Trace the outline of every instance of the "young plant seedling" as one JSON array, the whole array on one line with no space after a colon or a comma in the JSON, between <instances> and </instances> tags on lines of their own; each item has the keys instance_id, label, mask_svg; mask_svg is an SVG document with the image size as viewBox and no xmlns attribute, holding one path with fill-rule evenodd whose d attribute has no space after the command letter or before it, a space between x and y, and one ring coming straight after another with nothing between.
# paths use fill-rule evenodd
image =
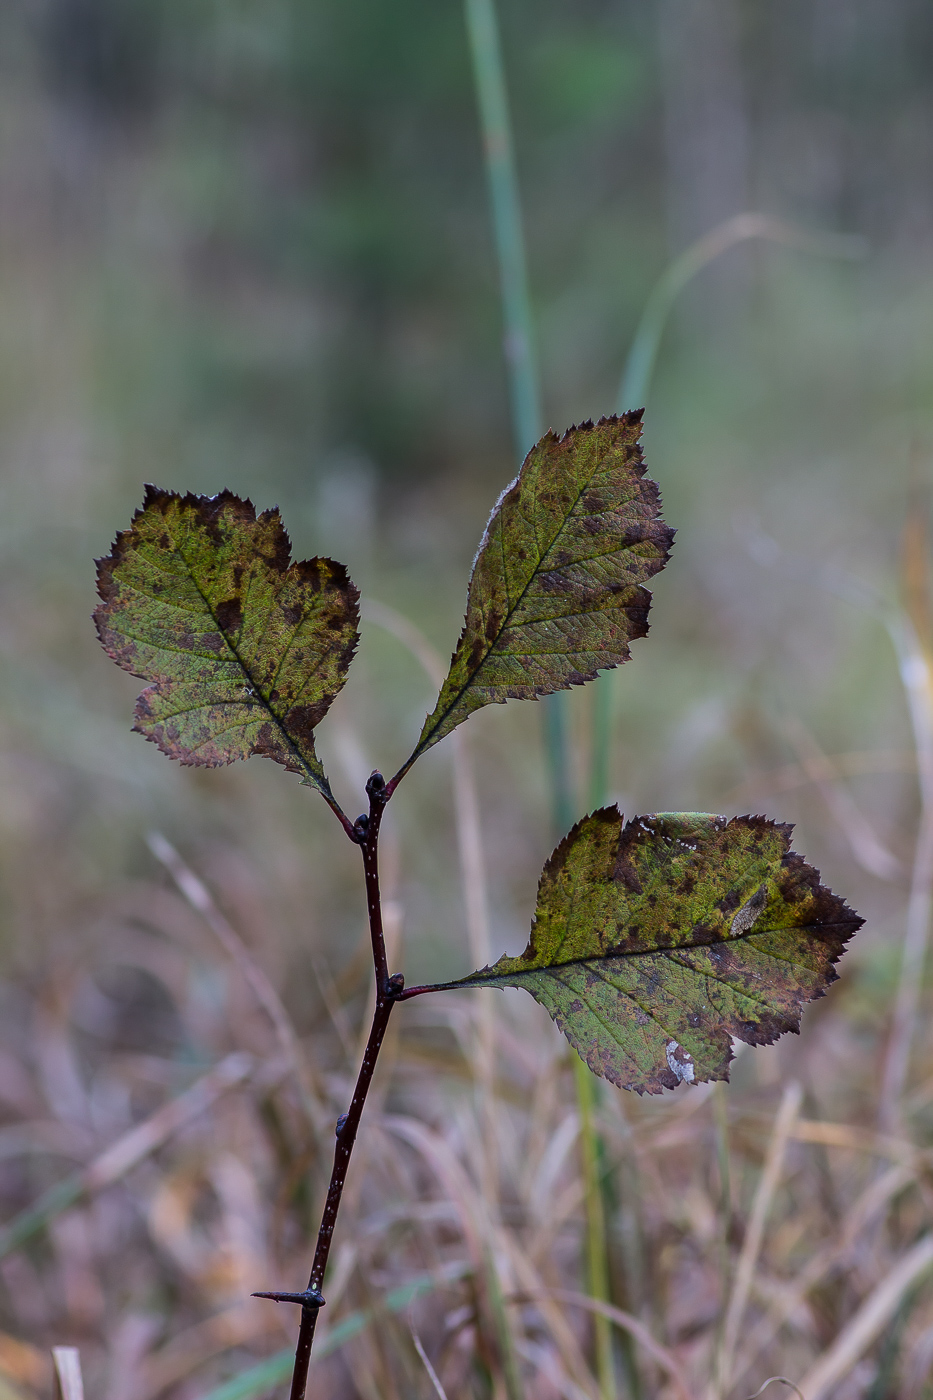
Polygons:
<instances>
[{"instance_id":1,"label":"young plant seedling","mask_svg":"<svg viewBox=\"0 0 933 1400\"><path fill-rule=\"evenodd\" d=\"M642 413L632 412L542 437L492 512L474 564L463 629L437 702L409 759L389 782L375 771L366 784L369 812L352 821L340 808L314 749L314 731L344 682L357 642L358 594L343 566L323 557L295 563L277 509L262 513L227 491L211 498L147 488L144 506L98 566L99 605L94 616L102 644L117 665L150 683L137 700L135 729L185 765L219 766L256 753L271 758L318 790L362 855L377 994L371 1029L350 1107L337 1121L335 1159L307 1290L254 1295L298 1304L302 1311L290 1400L303 1400L329 1250L358 1126L391 1013L398 1003L439 989L521 986L546 1008L590 1069L619 1086L641 1093L728 1077L732 1037L760 1046L798 1028L802 1009L835 979L834 966L861 920L790 847L791 827L762 818L669 812L625 820L615 806L598 810L573 826L545 865L527 949L456 982L406 988L401 974L390 975L383 936L378 863L380 824L387 804L416 760L479 708L515 698L533 699L587 681L629 659L629 642L647 633L650 595L644 584L666 564L674 532L661 520L659 488L646 475L639 443Z\"/></svg>"}]
</instances>

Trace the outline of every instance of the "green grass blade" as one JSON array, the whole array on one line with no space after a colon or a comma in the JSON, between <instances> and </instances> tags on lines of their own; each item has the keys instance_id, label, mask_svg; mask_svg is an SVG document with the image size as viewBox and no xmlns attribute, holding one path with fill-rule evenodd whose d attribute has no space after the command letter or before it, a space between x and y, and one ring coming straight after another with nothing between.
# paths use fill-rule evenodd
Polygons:
<instances>
[{"instance_id":1,"label":"green grass blade","mask_svg":"<svg viewBox=\"0 0 933 1400\"><path fill-rule=\"evenodd\" d=\"M286 1348L208 1393L204 1400L247 1400L263 1394L274 1386L286 1380L291 1374L294 1362L294 1349ZM331 1341L330 1337L318 1344L315 1353L316 1359L329 1350L327 1343ZM353 1314L348 1322L361 1315Z\"/></svg>"},{"instance_id":2,"label":"green grass blade","mask_svg":"<svg viewBox=\"0 0 933 1400\"><path fill-rule=\"evenodd\" d=\"M580 1149L585 1190L587 1291L590 1297L599 1301L610 1302L609 1267L604 1201L599 1169L600 1145L593 1115L596 1081L585 1063L575 1055L573 1059L580 1123ZM614 1400L617 1395L611 1321L606 1317L596 1313L592 1319L600 1400Z\"/></svg>"},{"instance_id":3,"label":"green grass blade","mask_svg":"<svg viewBox=\"0 0 933 1400\"><path fill-rule=\"evenodd\" d=\"M806 229L763 214L747 212L728 219L694 242L669 264L650 292L637 326L619 384L615 411L620 413L646 405L662 338L677 298L701 271L730 249L748 240L761 239L819 255L851 260L865 256L868 244L861 236ZM589 789L591 810L605 804L607 797L614 677L604 676L594 685Z\"/></svg>"},{"instance_id":4,"label":"green grass blade","mask_svg":"<svg viewBox=\"0 0 933 1400\"><path fill-rule=\"evenodd\" d=\"M748 212L730 218L694 242L671 262L650 293L637 327L619 385L617 411L644 407L664 330L675 301L697 274L724 253L740 243L758 238L820 255L850 260L862 258L867 251L867 243L861 236L806 229L763 214Z\"/></svg>"},{"instance_id":5,"label":"green grass blade","mask_svg":"<svg viewBox=\"0 0 933 1400\"><path fill-rule=\"evenodd\" d=\"M85 1192L84 1172L78 1172L50 1188L31 1206L20 1212L9 1225L0 1232L0 1258L6 1257L81 1198Z\"/></svg>"},{"instance_id":6,"label":"green grass blade","mask_svg":"<svg viewBox=\"0 0 933 1400\"><path fill-rule=\"evenodd\" d=\"M521 211L502 55L494 0L464 0L483 135L485 163L499 266L513 431L518 463L542 432L542 412L534 344ZM569 696L559 692L544 701L545 748L551 786L553 819L559 835L566 831L574 817L573 783L567 735L569 720ZM587 1272L590 1280L607 1277L608 1267L604 1233L597 1228L603 1217L601 1193L596 1200L588 1191ZM600 1389L603 1396L611 1395L612 1373L600 1365ZM597 1350L601 1359L605 1349L597 1330ZM609 1302L607 1287L593 1297ZM509 1382L510 1397L517 1382ZM517 1377L517 1364L509 1367ZM589 1144L595 1158L595 1141Z\"/></svg>"},{"instance_id":7,"label":"green grass blade","mask_svg":"<svg viewBox=\"0 0 933 1400\"><path fill-rule=\"evenodd\" d=\"M499 270L504 329L505 354L516 459L519 465L544 428L534 339L521 206L500 35L494 0L464 0L483 142L485 166ZM562 832L573 818L572 788L566 739L569 704L567 695L556 695L544 701L545 750Z\"/></svg>"},{"instance_id":8,"label":"green grass blade","mask_svg":"<svg viewBox=\"0 0 933 1400\"><path fill-rule=\"evenodd\" d=\"M542 432L541 402L534 343L523 228L510 115L495 0L463 0L483 142L484 160L499 270L505 352L515 452L518 466ZM509 1400L523 1400L519 1368L508 1317L495 1280L491 1301L495 1311ZM545 745L552 776L557 783L565 764L560 748L555 746L554 731L562 725L566 709L566 696L559 694L545 700Z\"/></svg>"},{"instance_id":9,"label":"green grass blade","mask_svg":"<svg viewBox=\"0 0 933 1400\"><path fill-rule=\"evenodd\" d=\"M499 268L504 325L504 338L517 462L521 462L543 430L520 202L511 125L497 18L494 0L465 0L465 16L470 44L484 148L485 165Z\"/></svg>"}]
</instances>

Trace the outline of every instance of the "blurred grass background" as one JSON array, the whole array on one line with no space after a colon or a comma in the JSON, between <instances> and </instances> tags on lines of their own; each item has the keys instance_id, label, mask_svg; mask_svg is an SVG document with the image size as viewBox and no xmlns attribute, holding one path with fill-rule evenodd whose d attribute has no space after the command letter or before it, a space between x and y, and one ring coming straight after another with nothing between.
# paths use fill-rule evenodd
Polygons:
<instances>
[{"instance_id":1,"label":"blurred grass background","mask_svg":"<svg viewBox=\"0 0 933 1400\"><path fill-rule=\"evenodd\" d=\"M0 1193L9 1219L238 1051L255 1057L246 1079L0 1260L0 1395L50 1394L49 1345L80 1345L89 1393L101 1400L194 1400L288 1344L296 1319L246 1294L303 1282L330 1160L331 1121L347 1104L365 1008L367 947L358 859L321 803L269 764L205 773L177 768L128 731L136 684L109 664L92 636L93 567L140 501L143 482L280 504L297 552L342 558L366 598L398 610L445 656L457 636L470 561L493 499L514 473L498 288L463 13L459 4L205 0L12 0L0 10L0 1004ZM805 1016L801 1038L741 1056L725 1094L688 1089L649 1103L602 1088L597 1097L613 1300L667 1349L694 1394L744 1396L776 1371L838 1400L932 1394L933 1290L920 1254L930 1226L933 1075L926 990L904 1100L893 1120L879 1101L921 814L917 738L885 616L912 627L907 682L929 659L928 495L933 449L933 16L922 0L586 0L573 6L500 0L547 422L558 428L610 410L641 309L671 259L722 221L748 210L865 239L865 257L843 261L761 242L732 249L700 275L675 308L649 395L645 451L680 539L655 592L651 637L612 682L611 796L626 810L761 811L798 824L795 844L868 919L835 989ZM399 1016L344 1201L325 1322L364 1316L367 1325L315 1366L312 1394L385 1400L434 1395L410 1322L451 1398L597 1396L587 1308L552 1296L584 1289L582 1169L569 1053L545 1014L517 993L416 1003ZM418 980L459 975L472 965L447 746L420 763L393 804L384 857L396 965ZM494 953L523 946L539 870L552 845L539 707L509 705L469 721ZM422 669L386 628L364 621L361 650L319 745L338 796L355 815L370 767L393 771L408 753L433 694ZM616 1331L619 1396L678 1395L670 1371L622 1326ZM243 970L215 934L224 918L277 991L299 1039L300 1073ZM593 689L569 705L578 812L585 810ZM737 1362L723 1374L722 1321L731 1297L741 1323ZM202 886L152 854L151 832L161 831ZM428 1278L418 1301L386 1311L385 1293Z\"/></svg>"}]
</instances>

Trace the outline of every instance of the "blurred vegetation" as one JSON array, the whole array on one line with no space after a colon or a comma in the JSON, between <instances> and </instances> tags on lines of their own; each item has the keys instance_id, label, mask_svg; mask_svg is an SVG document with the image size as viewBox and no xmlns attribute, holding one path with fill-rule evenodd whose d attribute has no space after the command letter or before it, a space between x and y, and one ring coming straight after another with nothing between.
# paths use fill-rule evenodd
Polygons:
<instances>
[{"instance_id":1,"label":"blurred vegetation","mask_svg":"<svg viewBox=\"0 0 933 1400\"><path fill-rule=\"evenodd\" d=\"M261 762L213 774L178 769L128 731L134 683L111 667L91 635L92 564L141 500L143 482L280 503L297 551L343 558L366 597L396 607L445 655L457 636L470 560L491 503L513 473L497 281L461 7L364 1L10 0L0 11L0 849L0 1192L9 1218L236 1049L272 1062L127 1175L0 1262L0 1373L21 1396L49 1393L41 1352L57 1341L81 1346L90 1393L108 1400L189 1400L288 1342L294 1320L244 1294L303 1281L334 1115L345 1108L365 987L365 932L355 855L315 795ZM705 1089L644 1103L601 1092L616 1302L639 1315L694 1381L707 1377L785 1077L802 1083L804 1119L839 1127L790 1133L747 1313L757 1326L819 1249L839 1250L730 1394L745 1395L775 1370L799 1379L930 1226L930 1001L925 999L901 1126L873 1138L920 811L914 738L895 654L866 589L897 604L909 568L922 658L933 418L933 11L920 0L580 0L500 0L548 420L557 428L609 410L641 307L672 256L721 221L748 209L866 238L867 256L849 263L764 244L733 249L698 278L667 330L647 410L646 453L680 540L656 591L652 634L613 681L612 796L627 810L757 811L799 823L795 844L868 919L839 985L805 1017L800 1041L741 1056L722 1113ZM471 1090L476 1004L465 997L405 1019L346 1206L328 1323L441 1265L467 1269L417 1306L416 1325L453 1399L503 1394L485 1276L463 1243L473 1225L429 1160L422 1129L494 1206L490 1228L531 1400L590 1393L587 1313L538 1311L523 1258L547 1287L581 1287L582 1209L572 1075L559 1037L542 1012L498 998L495 1114L483 1115ZM537 877L551 844L537 707L512 705L471 719L495 952L523 946ZM401 964L409 978L458 975L470 967L447 756L429 755L393 806L385 872ZM347 687L322 730L321 752L347 810L371 766L398 766L432 699L430 684L394 637L369 622ZM316 1107L311 1116L245 983L146 845L156 828L183 854L280 993L300 1036ZM926 1275L863 1347L834 1396L921 1396L932 1354L933 1298ZM316 1384L335 1397L432 1395L402 1313L322 1361ZM642 1351L619 1346L620 1395L663 1396L668 1382ZM581 812L593 696L578 693L571 706ZM887 1170L905 1174L864 1217L853 1205Z\"/></svg>"}]
</instances>

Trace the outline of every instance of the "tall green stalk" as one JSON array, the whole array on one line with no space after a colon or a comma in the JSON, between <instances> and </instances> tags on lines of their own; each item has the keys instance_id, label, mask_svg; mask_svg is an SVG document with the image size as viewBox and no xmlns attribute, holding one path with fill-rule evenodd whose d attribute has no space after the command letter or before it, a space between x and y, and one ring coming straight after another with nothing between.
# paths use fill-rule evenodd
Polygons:
<instances>
[{"instance_id":1,"label":"tall green stalk","mask_svg":"<svg viewBox=\"0 0 933 1400\"><path fill-rule=\"evenodd\" d=\"M504 338L515 449L519 464L540 434L541 414L539 387L534 352L524 244L512 138L497 21L492 0L465 0L465 13L483 140L484 158L500 278L500 290L504 322ZM508 1400L523 1400L523 1390L517 1353L497 1278L492 1276L491 1299L501 1352Z\"/></svg>"},{"instance_id":2,"label":"tall green stalk","mask_svg":"<svg viewBox=\"0 0 933 1400\"><path fill-rule=\"evenodd\" d=\"M543 432L540 386L534 340L521 207L502 53L494 0L465 0L465 15L470 44L484 150L484 160L496 248L504 328L504 344L516 460L518 465ZM544 701L545 740L557 821L562 833L570 823L574 808L568 758L567 725L568 696L560 693Z\"/></svg>"},{"instance_id":3,"label":"tall green stalk","mask_svg":"<svg viewBox=\"0 0 933 1400\"><path fill-rule=\"evenodd\" d=\"M519 464L541 434L542 422L539 382L533 337L521 209L502 55L494 0L464 0L482 132L486 173L499 269L504 325L504 338L516 455Z\"/></svg>"},{"instance_id":4,"label":"tall green stalk","mask_svg":"<svg viewBox=\"0 0 933 1400\"><path fill-rule=\"evenodd\" d=\"M585 1193L587 1236L586 1242L587 1290L592 1298L610 1302L609 1263L607 1245L606 1217L601 1176L600 1143L594 1117L596 1096L594 1076L584 1062L574 1055L574 1067L580 1125L580 1144ZM597 1316L595 1320L606 1322L606 1327L594 1327L595 1357L601 1400L613 1400L616 1394L613 1340L609 1320Z\"/></svg>"},{"instance_id":5,"label":"tall green stalk","mask_svg":"<svg viewBox=\"0 0 933 1400\"><path fill-rule=\"evenodd\" d=\"M539 377L535 355L522 218L502 53L494 0L464 0L482 132L485 164L499 270L504 326L504 342L516 458L519 465L543 431ZM586 1191L586 1258L588 1291L595 1300L610 1302L605 1220L598 1168L599 1147L593 1121L593 1098L590 1071L577 1059L576 1080L580 1118L581 1152ZM544 700L545 740L551 785L553 825L560 836L571 826L575 813L568 736L568 696L562 692ZM596 1315L594 1325L597 1373L601 1400L616 1400L611 1328L608 1319Z\"/></svg>"}]
</instances>

